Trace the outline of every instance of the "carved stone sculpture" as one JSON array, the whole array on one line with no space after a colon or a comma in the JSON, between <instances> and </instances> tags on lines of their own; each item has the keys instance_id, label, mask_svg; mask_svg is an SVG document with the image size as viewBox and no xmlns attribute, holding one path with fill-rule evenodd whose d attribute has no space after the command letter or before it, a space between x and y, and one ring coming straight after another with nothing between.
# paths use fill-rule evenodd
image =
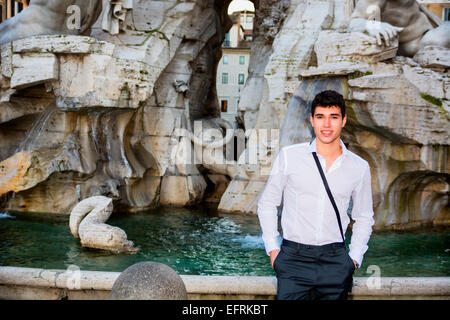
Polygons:
<instances>
[{"instance_id":1,"label":"carved stone sculpture","mask_svg":"<svg viewBox=\"0 0 450 320\"><path fill-rule=\"evenodd\" d=\"M89 35L91 26L95 23L102 10L102 0L33 0L27 8L12 18L0 24L0 44L15 40L38 35L58 35L62 34L71 35Z\"/></svg>"},{"instance_id":2,"label":"carved stone sculpture","mask_svg":"<svg viewBox=\"0 0 450 320\"><path fill-rule=\"evenodd\" d=\"M132 16L124 0L103 0L103 16L94 23L89 37L77 35L39 35L0 45L0 205L12 211L26 212L69 213L79 200L99 195L113 198L121 212L135 212L163 205L193 205L209 199L219 203L219 210L238 212L256 212L257 199L266 182L272 164L259 159L270 159L276 154L275 145L264 142L269 134L253 139L253 134L246 135L244 150L234 155L240 160L253 157L259 160L219 164L213 162L216 149L220 160L224 160L222 144L229 140L223 132L229 127L217 121L220 112L215 83L222 39L231 25L226 11L231 0L195 0L185 1L133 0ZM429 36L434 42L441 23L411 1L360 1L359 6L378 3L380 27L390 25L404 29L392 37L393 28L378 34L379 43L387 40L390 46L377 45L377 38L362 32L345 32L350 20L362 19L366 28L368 17L351 17L355 0L291 1L255 0L255 23L248 78L242 90L238 110L244 121L245 132L264 130L283 129L281 144L310 141L310 133L297 113L308 112L301 102L320 89L322 79L336 79L348 104L349 120L342 140L371 164L376 228L417 226L422 223L449 225L448 202L448 132L450 89L448 73L450 49L443 47L445 40L433 47L426 40ZM398 47L405 48L404 36L409 27L385 20L383 12L394 5L408 9L398 17L409 14L413 22L424 14L425 36L419 41L426 46L411 58L397 55ZM194 133L195 120L202 120L202 125L222 131L214 140L187 135L174 137L175 130L184 129ZM192 151L192 145L197 146L195 157L203 159L202 163L184 164L184 152ZM9 23L20 19L14 18L0 25L0 37L9 29L15 32L22 27ZM111 27L104 28L105 21L118 26L119 34ZM212 142L213 148L201 147ZM45 2L33 0L34 5Z\"/></svg>"},{"instance_id":3,"label":"carved stone sculpture","mask_svg":"<svg viewBox=\"0 0 450 320\"><path fill-rule=\"evenodd\" d=\"M70 215L70 219L69 224L71 232L76 238L80 238L81 243L83 247L87 247L112 251L117 252L129 252L133 253L140 250L134 247L134 243L128 240L125 232L119 228L105 224L112 212L113 208L112 199L104 196L93 196L78 203L73 209Z\"/></svg>"},{"instance_id":4,"label":"carved stone sculpture","mask_svg":"<svg viewBox=\"0 0 450 320\"><path fill-rule=\"evenodd\" d=\"M129 10L133 9L133 0L108 0L109 4L105 9L102 19L102 29L108 32L112 35L117 35L120 31L125 29L125 22L126 16Z\"/></svg>"},{"instance_id":5,"label":"carved stone sculpture","mask_svg":"<svg viewBox=\"0 0 450 320\"><path fill-rule=\"evenodd\" d=\"M384 43L387 47L398 34L399 38L399 55L412 57L416 53L422 48L432 45L450 48L450 37L448 37L450 30L450 23L443 23L415 1L407 0L359 0L352 14L348 30L354 32L366 32L375 37L379 46Z\"/></svg>"},{"instance_id":6,"label":"carved stone sculpture","mask_svg":"<svg viewBox=\"0 0 450 320\"><path fill-rule=\"evenodd\" d=\"M198 162L212 173L224 175L234 178L242 171L236 161L227 161L226 156L224 153L224 146L231 142L234 136L234 131L232 125L224 119L220 118L202 119L201 126L201 130L194 130L194 133L187 131L187 134L191 142L195 145L194 149ZM181 164L184 159L177 159Z\"/></svg>"}]
</instances>

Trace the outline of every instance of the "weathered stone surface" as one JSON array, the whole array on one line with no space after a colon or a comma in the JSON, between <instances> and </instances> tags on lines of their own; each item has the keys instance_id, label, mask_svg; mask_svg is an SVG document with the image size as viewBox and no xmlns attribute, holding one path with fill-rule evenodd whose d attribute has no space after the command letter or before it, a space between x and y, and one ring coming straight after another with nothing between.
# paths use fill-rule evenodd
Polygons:
<instances>
[{"instance_id":1,"label":"weathered stone surface","mask_svg":"<svg viewBox=\"0 0 450 320\"><path fill-rule=\"evenodd\" d=\"M162 177L160 201L160 205L177 205L181 206L193 204L197 202L202 199L205 190L207 185L203 176L199 175L193 175L189 176L166 176Z\"/></svg>"},{"instance_id":2,"label":"weathered stone surface","mask_svg":"<svg viewBox=\"0 0 450 320\"><path fill-rule=\"evenodd\" d=\"M31 156L29 152L20 152L15 154L11 157L5 160L0 163L0 194L4 194L11 191L15 192L20 191L24 182L24 177L31 164Z\"/></svg>"},{"instance_id":3,"label":"weathered stone surface","mask_svg":"<svg viewBox=\"0 0 450 320\"><path fill-rule=\"evenodd\" d=\"M181 128L181 124L184 114L184 110L177 109L173 108L155 107L144 107L143 119L144 131L150 135L159 136L172 136L176 128Z\"/></svg>"},{"instance_id":4,"label":"weathered stone surface","mask_svg":"<svg viewBox=\"0 0 450 320\"><path fill-rule=\"evenodd\" d=\"M58 72L59 70L56 55L49 53L36 54L34 53L27 54L14 54L12 60L13 73L11 79L11 88L15 89L19 89L32 86L43 83L52 81L58 79Z\"/></svg>"},{"instance_id":5,"label":"weathered stone surface","mask_svg":"<svg viewBox=\"0 0 450 320\"><path fill-rule=\"evenodd\" d=\"M10 47L2 45L2 74L7 77L11 77L11 88L18 89L34 86L45 82L52 88L57 100L58 107L62 110L77 110L81 108L96 107L137 108L139 103L147 99L152 92L155 77L162 69L156 71L155 67L148 66L144 62L125 59L118 59L113 57L114 45L88 37L70 36L41 36L14 41ZM11 58L11 70L9 70L8 62Z\"/></svg>"},{"instance_id":6,"label":"weathered stone surface","mask_svg":"<svg viewBox=\"0 0 450 320\"><path fill-rule=\"evenodd\" d=\"M445 93L445 86L450 83L450 78L444 74L434 71L430 69L424 68L418 66L414 67L407 65L403 65L402 68L404 77L412 84L418 88L420 92L425 93L436 98L441 99L446 98Z\"/></svg>"},{"instance_id":7,"label":"weathered stone surface","mask_svg":"<svg viewBox=\"0 0 450 320\"><path fill-rule=\"evenodd\" d=\"M25 299L29 300L48 299L69 299L108 300L112 287L122 273L79 270L80 281L78 287L72 288L70 278L73 274L64 270L49 270L34 268L10 267L0 267L0 298L18 300ZM354 285L349 299L448 299L450 295L450 277L354 277ZM215 276L181 275L188 295L188 299L217 299L233 297L240 297L248 299L275 298L276 294L276 278L263 276Z\"/></svg>"},{"instance_id":8,"label":"weathered stone surface","mask_svg":"<svg viewBox=\"0 0 450 320\"><path fill-rule=\"evenodd\" d=\"M372 67L368 64L363 62L358 62L342 61L344 62L330 63L324 63L317 67L310 67L309 69L303 70L299 73L303 78L314 77L319 76L323 77L332 76L340 76L352 74L363 74L372 73L373 71Z\"/></svg>"},{"instance_id":9,"label":"weathered stone surface","mask_svg":"<svg viewBox=\"0 0 450 320\"><path fill-rule=\"evenodd\" d=\"M319 36L314 46L314 48L317 58L317 62L319 66L325 63L344 61L357 61L376 62L386 60L396 56L398 47L398 37L392 42L390 47L385 48L377 45L374 38L360 32L344 33L339 33L331 31L322 31Z\"/></svg>"},{"instance_id":10,"label":"weathered stone surface","mask_svg":"<svg viewBox=\"0 0 450 320\"><path fill-rule=\"evenodd\" d=\"M151 70L147 69L145 64L141 62L120 60L107 55L92 54L80 59L77 57L61 57L61 62L64 66L61 72L61 78L59 82L54 84L54 91L57 98L57 104L60 109L66 111L75 111L83 108L92 107L125 108L137 108L140 102L145 100L151 94L152 86L148 76Z\"/></svg>"},{"instance_id":11,"label":"weathered stone surface","mask_svg":"<svg viewBox=\"0 0 450 320\"><path fill-rule=\"evenodd\" d=\"M402 75L382 74L375 74L349 80L349 86L353 88L351 99L363 101L391 103L418 106L423 106L425 103L420 94L420 92L417 87L413 85Z\"/></svg>"},{"instance_id":12,"label":"weathered stone surface","mask_svg":"<svg viewBox=\"0 0 450 320\"><path fill-rule=\"evenodd\" d=\"M113 44L107 42L99 41L94 38L85 36L63 35L57 35L55 36L39 36L21 39L13 42L12 47L9 43L4 45L6 46L10 45L13 49L13 53L46 53L50 52L54 54L84 54L95 53L107 55L112 55L115 47Z\"/></svg>"},{"instance_id":13,"label":"weathered stone surface","mask_svg":"<svg viewBox=\"0 0 450 320\"><path fill-rule=\"evenodd\" d=\"M140 262L129 267L121 273L112 286L110 297L111 300L187 300L187 295L186 288L182 278L171 268L165 264L154 262Z\"/></svg>"},{"instance_id":14,"label":"weathered stone surface","mask_svg":"<svg viewBox=\"0 0 450 320\"><path fill-rule=\"evenodd\" d=\"M1 55L0 53L1 61L1 68L0 68L2 76L7 78L11 78L12 74L12 57L13 57L11 45L1 45L0 47ZM3 78L3 82L7 81ZM5 85L3 84L2 88Z\"/></svg>"},{"instance_id":15,"label":"weathered stone surface","mask_svg":"<svg viewBox=\"0 0 450 320\"><path fill-rule=\"evenodd\" d=\"M414 55L413 59L423 67L440 68L446 69L450 68L450 50L449 48L433 46L427 46L420 50Z\"/></svg>"},{"instance_id":16,"label":"weathered stone surface","mask_svg":"<svg viewBox=\"0 0 450 320\"><path fill-rule=\"evenodd\" d=\"M433 144L446 144L449 138L448 133L449 124L445 112L440 107L429 102L423 98L423 94L402 75L385 75L379 74L359 78L347 81L352 90L350 99L367 102L366 108L375 126L381 125L383 129L398 135L404 137L404 143L408 140L413 140L424 145Z\"/></svg>"},{"instance_id":17,"label":"weathered stone surface","mask_svg":"<svg viewBox=\"0 0 450 320\"><path fill-rule=\"evenodd\" d=\"M1 109L0 116L0 124L8 122L8 121L20 118L24 116L33 115L39 114L46 110L53 99L46 99L42 97L41 101L30 101L30 99L18 96L11 96L17 91L12 90L9 92L5 92L4 101L0 100Z\"/></svg>"}]
</instances>

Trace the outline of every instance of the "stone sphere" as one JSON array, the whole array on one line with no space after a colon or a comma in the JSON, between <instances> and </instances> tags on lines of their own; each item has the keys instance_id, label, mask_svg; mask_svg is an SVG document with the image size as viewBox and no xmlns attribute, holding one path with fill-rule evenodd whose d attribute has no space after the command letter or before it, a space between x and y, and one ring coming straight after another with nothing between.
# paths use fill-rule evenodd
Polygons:
<instances>
[{"instance_id":1,"label":"stone sphere","mask_svg":"<svg viewBox=\"0 0 450 320\"><path fill-rule=\"evenodd\" d=\"M124 270L116 280L113 285L110 296L110 300L187 300L187 292L182 278L171 268L165 264L154 262L141 262L133 265Z\"/></svg>"}]
</instances>

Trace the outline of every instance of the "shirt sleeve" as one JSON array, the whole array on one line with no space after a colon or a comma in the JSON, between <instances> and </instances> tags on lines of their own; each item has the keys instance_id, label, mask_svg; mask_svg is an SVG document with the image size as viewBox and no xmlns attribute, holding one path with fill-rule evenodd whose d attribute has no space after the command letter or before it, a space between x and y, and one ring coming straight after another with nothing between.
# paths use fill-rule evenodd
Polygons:
<instances>
[{"instance_id":1,"label":"shirt sleeve","mask_svg":"<svg viewBox=\"0 0 450 320\"><path fill-rule=\"evenodd\" d=\"M372 232L372 227L374 223L374 217L371 184L370 166L367 164L365 171L359 184L352 194L353 203L352 214L352 218L355 222L353 223L351 242L349 248L349 256L361 266L364 254L368 248L368 242Z\"/></svg>"},{"instance_id":2,"label":"shirt sleeve","mask_svg":"<svg viewBox=\"0 0 450 320\"><path fill-rule=\"evenodd\" d=\"M269 255L270 251L280 248L280 235L278 231L278 212L277 208L281 203L283 191L288 177L285 174L285 169L286 165L284 151L282 148L277 155L273 163L269 178L263 191L258 201L257 210L259 220L262 232L262 236L267 254Z\"/></svg>"}]
</instances>

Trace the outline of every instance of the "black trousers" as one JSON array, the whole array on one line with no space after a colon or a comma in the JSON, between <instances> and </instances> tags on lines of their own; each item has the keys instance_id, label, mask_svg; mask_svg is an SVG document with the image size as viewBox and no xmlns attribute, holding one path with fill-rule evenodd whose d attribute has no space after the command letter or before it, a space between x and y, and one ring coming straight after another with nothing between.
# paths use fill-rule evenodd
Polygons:
<instances>
[{"instance_id":1,"label":"black trousers","mask_svg":"<svg viewBox=\"0 0 450 320\"><path fill-rule=\"evenodd\" d=\"M281 246L281 250L275 260L273 265L277 278L277 299L282 300L346 300L353 284L353 275L355 268L352 260L346 251L344 243L333 243L321 246L307 245L291 241L284 239Z\"/></svg>"}]
</instances>

